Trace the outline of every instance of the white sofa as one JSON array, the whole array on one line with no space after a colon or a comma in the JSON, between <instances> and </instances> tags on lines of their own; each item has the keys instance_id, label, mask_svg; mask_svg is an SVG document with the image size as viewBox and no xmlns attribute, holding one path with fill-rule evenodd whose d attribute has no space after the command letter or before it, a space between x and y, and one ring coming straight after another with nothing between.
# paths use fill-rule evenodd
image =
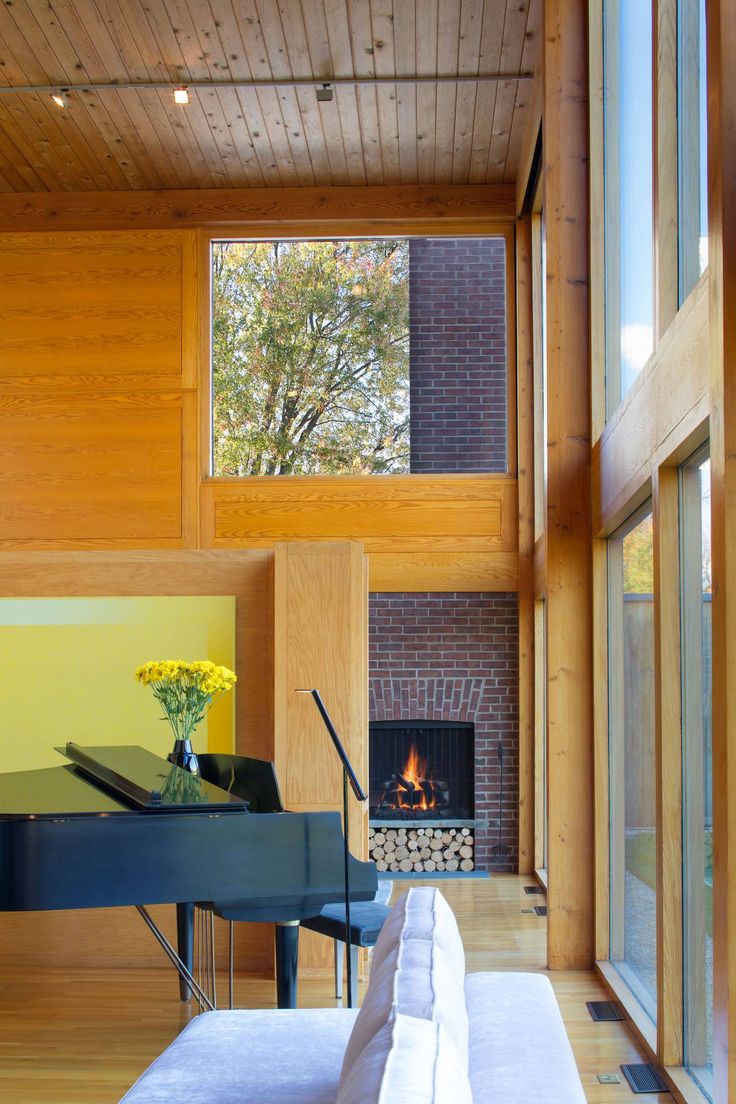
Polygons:
<instances>
[{"instance_id":1,"label":"white sofa","mask_svg":"<svg viewBox=\"0 0 736 1104\"><path fill-rule=\"evenodd\" d=\"M418 886L402 897L392 911L375 949L369 984L361 1009L218 1011L198 1015L123 1097L124 1104L451 1104L585 1104L585 1097L552 988L545 975L525 973L464 973L464 953L453 915L438 890Z\"/></svg>"}]
</instances>

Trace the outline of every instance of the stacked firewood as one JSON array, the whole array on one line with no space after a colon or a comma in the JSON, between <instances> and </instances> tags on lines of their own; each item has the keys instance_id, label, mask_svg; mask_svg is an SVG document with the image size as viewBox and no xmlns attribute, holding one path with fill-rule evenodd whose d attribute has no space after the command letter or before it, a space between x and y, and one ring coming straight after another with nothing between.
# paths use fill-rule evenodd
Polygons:
<instances>
[{"instance_id":1,"label":"stacked firewood","mask_svg":"<svg viewBox=\"0 0 736 1104\"><path fill-rule=\"evenodd\" d=\"M369 856L375 863L378 871L411 872L441 872L470 871L474 869L474 838L470 829L454 827L443 828L404 826L376 826L369 828Z\"/></svg>"}]
</instances>

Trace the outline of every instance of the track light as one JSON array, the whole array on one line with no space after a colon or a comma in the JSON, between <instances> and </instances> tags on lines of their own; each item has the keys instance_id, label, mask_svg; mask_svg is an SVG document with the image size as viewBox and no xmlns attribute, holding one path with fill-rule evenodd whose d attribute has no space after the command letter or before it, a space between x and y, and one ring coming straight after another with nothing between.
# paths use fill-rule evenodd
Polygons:
<instances>
[{"instance_id":1,"label":"track light","mask_svg":"<svg viewBox=\"0 0 736 1104\"><path fill-rule=\"evenodd\" d=\"M175 87L173 93L175 103L181 105L185 105L189 103L189 95L187 87L183 86Z\"/></svg>"},{"instance_id":2,"label":"track light","mask_svg":"<svg viewBox=\"0 0 736 1104\"><path fill-rule=\"evenodd\" d=\"M68 89L60 89L59 91L51 94L52 101L58 106L62 108L67 108L69 105L69 93Z\"/></svg>"},{"instance_id":3,"label":"track light","mask_svg":"<svg viewBox=\"0 0 736 1104\"><path fill-rule=\"evenodd\" d=\"M333 100L333 89L329 83L323 83L321 87L316 88L316 99L320 102L328 102Z\"/></svg>"}]
</instances>

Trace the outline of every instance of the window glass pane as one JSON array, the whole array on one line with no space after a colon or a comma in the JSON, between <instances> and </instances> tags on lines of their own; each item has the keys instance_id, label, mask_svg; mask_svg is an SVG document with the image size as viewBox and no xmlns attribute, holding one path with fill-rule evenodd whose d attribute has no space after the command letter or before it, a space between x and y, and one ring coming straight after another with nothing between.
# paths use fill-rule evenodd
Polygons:
<instances>
[{"instance_id":1,"label":"window glass pane","mask_svg":"<svg viewBox=\"0 0 736 1104\"><path fill-rule=\"evenodd\" d=\"M679 241L680 262L679 266L680 302L684 301L707 265L708 241L707 210L707 114L705 0L678 0L678 59L679 183L680 228Z\"/></svg>"},{"instance_id":2,"label":"window glass pane","mask_svg":"<svg viewBox=\"0 0 736 1104\"><path fill-rule=\"evenodd\" d=\"M651 355L654 341L653 222L652 5L644 0L605 0L604 14L605 120L606 292L607 360L607 402L610 413L615 409Z\"/></svg>"},{"instance_id":3,"label":"window glass pane","mask_svg":"<svg viewBox=\"0 0 736 1104\"><path fill-rule=\"evenodd\" d=\"M505 238L497 237L396 240L215 242L212 249L213 472L219 476L342 474L501 472L507 471L507 351Z\"/></svg>"},{"instance_id":4,"label":"window glass pane","mask_svg":"<svg viewBox=\"0 0 736 1104\"><path fill-rule=\"evenodd\" d=\"M710 461L701 454L681 470L683 760L683 847L684 869L685 1064L705 1091L712 1093L713 1045L712 786L711 683Z\"/></svg>"},{"instance_id":5,"label":"window glass pane","mask_svg":"<svg viewBox=\"0 0 736 1104\"><path fill-rule=\"evenodd\" d=\"M652 1019L656 1019L656 844L655 821L653 537L652 515L650 511L619 531L609 542L610 769L611 843L611 959Z\"/></svg>"}]
</instances>

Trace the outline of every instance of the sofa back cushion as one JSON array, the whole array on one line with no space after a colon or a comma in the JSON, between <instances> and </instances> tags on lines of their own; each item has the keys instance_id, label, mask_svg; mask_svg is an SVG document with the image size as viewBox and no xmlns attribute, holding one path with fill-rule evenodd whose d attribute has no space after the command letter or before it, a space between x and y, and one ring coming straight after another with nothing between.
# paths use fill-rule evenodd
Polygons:
<instances>
[{"instance_id":1,"label":"sofa back cushion","mask_svg":"<svg viewBox=\"0 0 736 1104\"><path fill-rule=\"evenodd\" d=\"M347 1075L362 1051L378 1031L400 1014L443 1024L455 1045L465 1068L468 1056L468 1022L462 981L458 981L454 965L439 945L431 940L402 938L377 969L372 970L369 986L346 1048L342 1071L342 1079Z\"/></svg>"},{"instance_id":2,"label":"sofa back cushion","mask_svg":"<svg viewBox=\"0 0 736 1104\"><path fill-rule=\"evenodd\" d=\"M349 1073L341 1079L336 1104L448 1104L473 1104L466 1066L462 1061L446 1029L439 1023L397 1014L376 1033L357 1058Z\"/></svg>"},{"instance_id":3,"label":"sofa back cushion","mask_svg":"<svg viewBox=\"0 0 736 1104\"><path fill-rule=\"evenodd\" d=\"M463 984L465 972L465 955L456 919L449 905L438 889L431 887L413 887L399 899L386 920L375 947L372 958L372 973L379 970L387 957L397 946L401 938L430 940L436 943L449 958L455 970L459 984Z\"/></svg>"}]
</instances>

